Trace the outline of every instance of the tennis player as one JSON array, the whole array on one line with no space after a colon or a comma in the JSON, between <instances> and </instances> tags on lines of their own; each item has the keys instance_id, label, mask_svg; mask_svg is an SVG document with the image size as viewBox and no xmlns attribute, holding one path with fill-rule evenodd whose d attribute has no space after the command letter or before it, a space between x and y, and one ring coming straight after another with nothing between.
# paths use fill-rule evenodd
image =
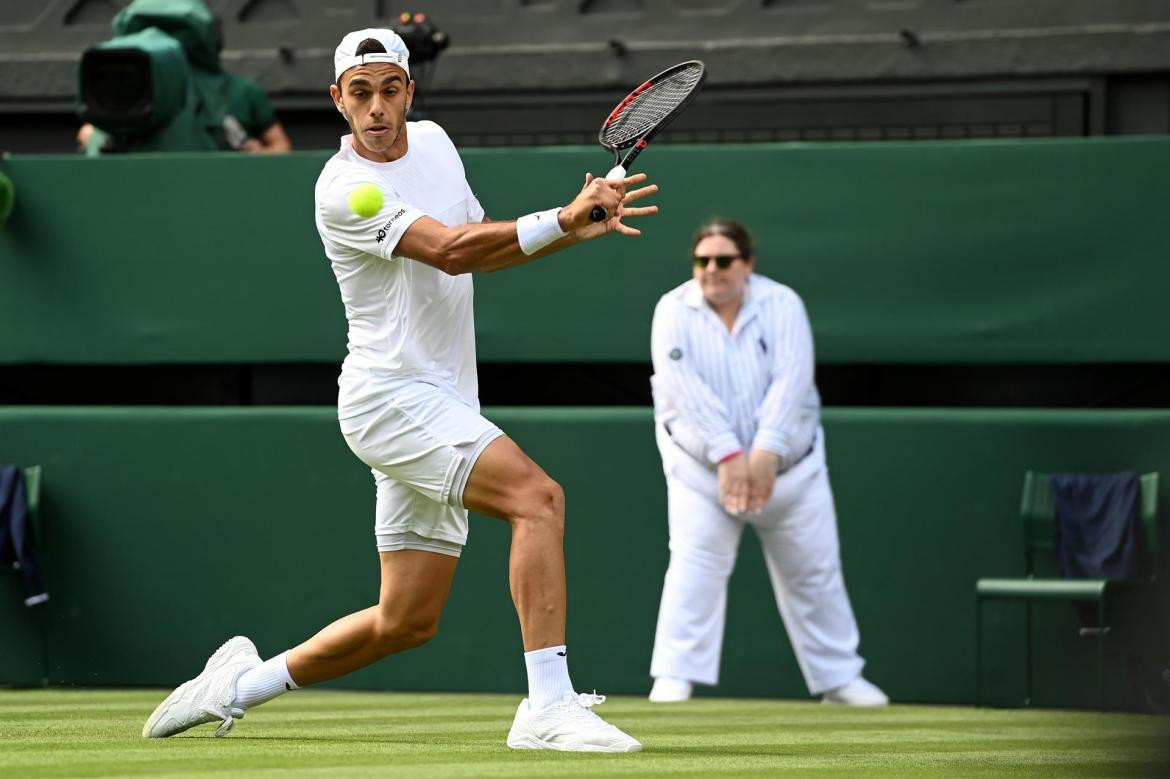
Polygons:
<instances>
[{"instance_id":1,"label":"tennis player","mask_svg":"<svg viewBox=\"0 0 1170 779\"><path fill-rule=\"evenodd\" d=\"M228 641L209 659L202 673L173 692L146 721L143 736L166 737L203 723L222 722L215 735L227 735L244 712L290 690L336 678L423 643L434 637L468 530L468 509L503 519L511 525L510 584L521 627L530 693L520 704L506 742L512 748L612 752L640 751L641 744L591 711L605 696L576 693L568 672L565 640L566 582L563 552L564 498L561 487L479 411L474 343L471 272L501 270L607 234L640 235L622 220L656 213L656 206L627 207L658 189L638 174L615 182L585 177L585 186L569 204L505 222L489 221L467 181L457 151L443 130L432 122L405 122L416 84L410 79L408 50L400 38L389 30L367 29L347 34L336 50L332 99L352 131L323 169L316 186L316 224L339 285L349 324L349 350L339 382L339 421L348 445L373 471L377 497L375 530L382 583L377 604L337 620L298 646L262 662L252 642L241 635ZM594 224L588 214L598 205L611 217Z\"/></svg>"}]
</instances>

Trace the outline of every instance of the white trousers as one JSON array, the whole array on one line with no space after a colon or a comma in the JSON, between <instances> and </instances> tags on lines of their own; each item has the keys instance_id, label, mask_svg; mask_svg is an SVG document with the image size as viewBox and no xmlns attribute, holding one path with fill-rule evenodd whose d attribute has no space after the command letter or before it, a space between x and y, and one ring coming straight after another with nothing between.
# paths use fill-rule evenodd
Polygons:
<instances>
[{"instance_id":1,"label":"white trousers","mask_svg":"<svg viewBox=\"0 0 1170 779\"><path fill-rule=\"evenodd\" d=\"M842 576L835 510L824 457L823 431L819 431L815 448L805 459L777 478L771 500L761 515L732 517L720 505L717 475L681 451L659 426L658 441L667 477L670 563L665 577L651 666L652 677L668 676L709 685L717 684L723 639L728 584L745 524L752 524L760 539L778 607L809 692L816 695L848 683L860 675L864 662L857 652L859 633Z\"/></svg>"}]
</instances>

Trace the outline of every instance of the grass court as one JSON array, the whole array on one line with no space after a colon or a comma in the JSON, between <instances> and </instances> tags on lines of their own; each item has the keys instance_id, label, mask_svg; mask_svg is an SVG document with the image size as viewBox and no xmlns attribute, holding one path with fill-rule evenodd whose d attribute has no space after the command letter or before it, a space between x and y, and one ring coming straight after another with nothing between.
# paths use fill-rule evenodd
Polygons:
<instances>
[{"instance_id":1,"label":"grass court","mask_svg":"<svg viewBox=\"0 0 1170 779\"><path fill-rule=\"evenodd\" d=\"M140 738L141 725L165 691L0 690L0 777L233 776L312 777L408 776L413 777L695 776L972 777L1099 777L1164 776L1170 725L1165 718L1133 714L898 705L882 710L859 710L807 702L702 698L683 704L650 705L644 698L611 697L597 712L645 743L644 753L620 755L512 751L504 743L518 695L360 693L309 691L286 696L251 712L227 739L212 738L215 725L206 725L165 741Z\"/></svg>"}]
</instances>

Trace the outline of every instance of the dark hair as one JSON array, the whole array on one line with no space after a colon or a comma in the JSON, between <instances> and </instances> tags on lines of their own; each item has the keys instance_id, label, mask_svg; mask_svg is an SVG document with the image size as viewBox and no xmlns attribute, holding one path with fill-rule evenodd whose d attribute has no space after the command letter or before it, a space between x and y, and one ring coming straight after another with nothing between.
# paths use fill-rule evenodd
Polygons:
<instances>
[{"instance_id":1,"label":"dark hair","mask_svg":"<svg viewBox=\"0 0 1170 779\"><path fill-rule=\"evenodd\" d=\"M754 257L754 248L751 237L745 227L735 220L719 217L710 219L701 225L696 233L692 243L692 251L702 239L715 235L720 235L729 238L736 246L738 251L745 259Z\"/></svg>"},{"instance_id":2,"label":"dark hair","mask_svg":"<svg viewBox=\"0 0 1170 779\"><path fill-rule=\"evenodd\" d=\"M370 53L386 53L386 49L382 43L376 39L372 38L367 38L360 43L356 48L354 54L358 56Z\"/></svg>"}]
</instances>

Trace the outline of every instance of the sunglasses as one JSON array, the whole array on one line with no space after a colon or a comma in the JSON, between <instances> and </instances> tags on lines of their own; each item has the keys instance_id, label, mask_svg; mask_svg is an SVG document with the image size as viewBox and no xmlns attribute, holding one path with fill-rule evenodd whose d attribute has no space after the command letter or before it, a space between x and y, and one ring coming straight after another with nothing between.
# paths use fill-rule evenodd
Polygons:
<instances>
[{"instance_id":1,"label":"sunglasses","mask_svg":"<svg viewBox=\"0 0 1170 779\"><path fill-rule=\"evenodd\" d=\"M706 268L711 260L714 260L719 269L728 269L734 261L741 258L743 255L718 255L706 256L698 255L693 258L694 267L702 269Z\"/></svg>"}]
</instances>

